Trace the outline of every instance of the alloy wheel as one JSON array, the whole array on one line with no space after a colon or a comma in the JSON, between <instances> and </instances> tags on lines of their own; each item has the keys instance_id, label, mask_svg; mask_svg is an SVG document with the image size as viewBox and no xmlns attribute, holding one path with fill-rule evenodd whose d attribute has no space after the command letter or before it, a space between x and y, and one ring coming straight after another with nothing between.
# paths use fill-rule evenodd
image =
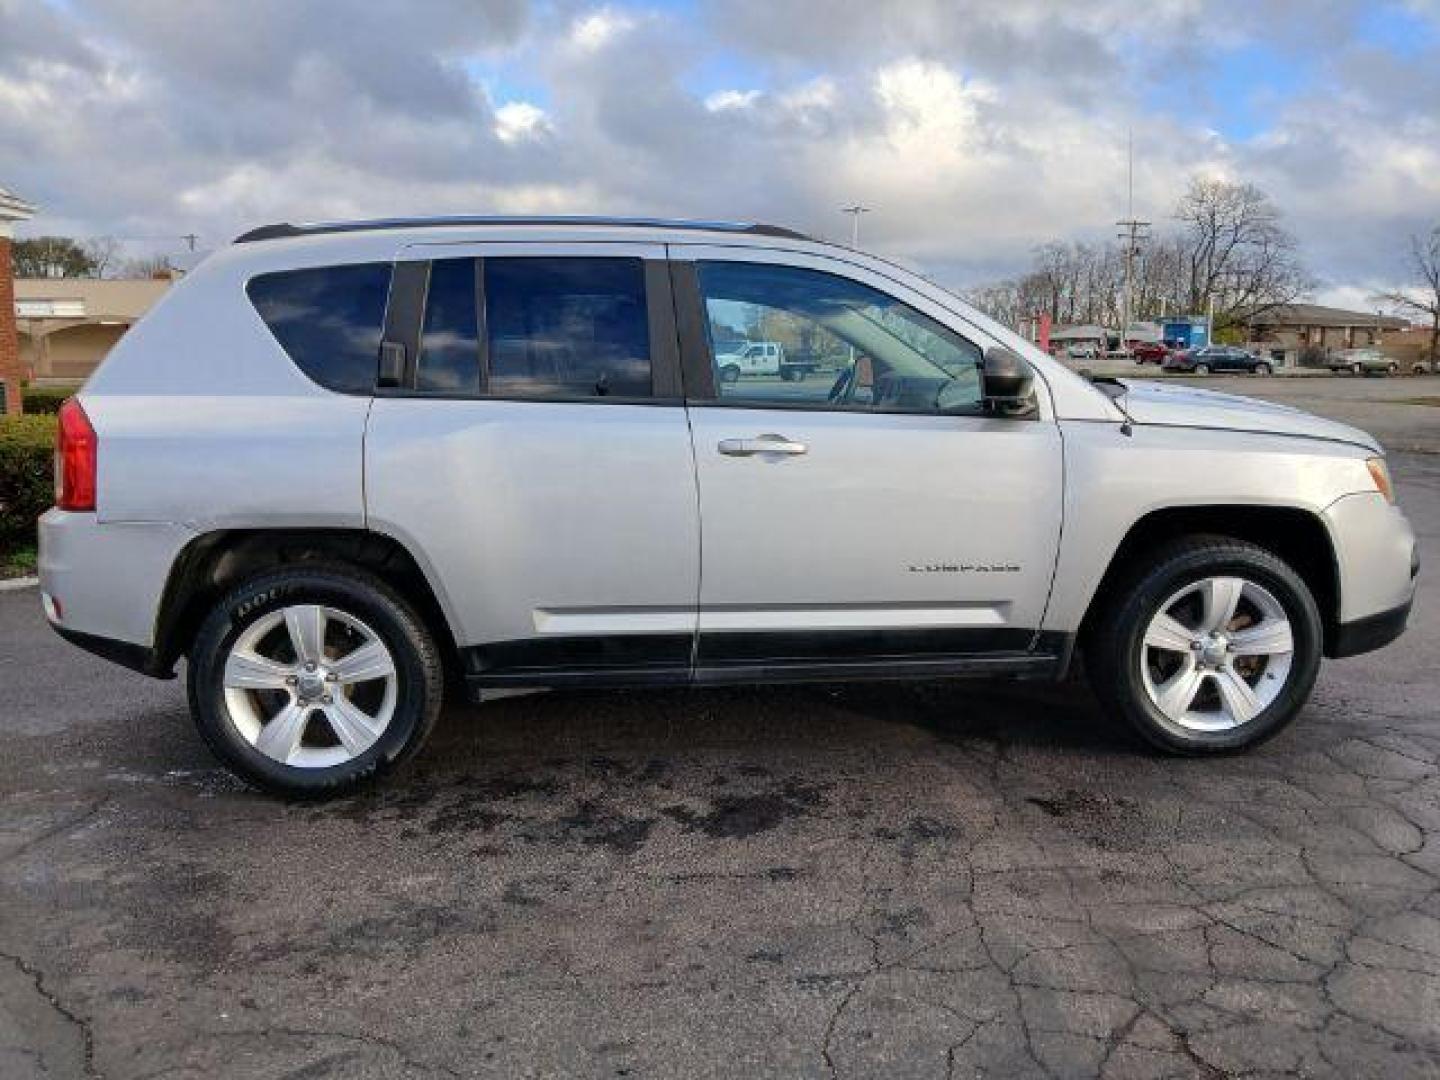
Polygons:
<instances>
[{"instance_id":1,"label":"alloy wheel","mask_svg":"<svg viewBox=\"0 0 1440 1080\"><path fill-rule=\"evenodd\" d=\"M224 702L237 732L261 753L282 764L302 768L324 768L348 762L369 750L382 737L396 709L398 682L395 659L381 638L362 621L333 607L301 603L272 611L244 629L230 648L223 669Z\"/></svg>"},{"instance_id":2,"label":"alloy wheel","mask_svg":"<svg viewBox=\"0 0 1440 1080\"><path fill-rule=\"evenodd\" d=\"M1279 697L1287 683L1295 653L1294 633L1284 608L1271 592L1254 581L1237 577L1208 577L1182 587L1161 604L1145 630L1139 659L1142 682L1152 702L1169 721L1188 730L1204 732L1226 731L1254 720Z\"/></svg>"}]
</instances>

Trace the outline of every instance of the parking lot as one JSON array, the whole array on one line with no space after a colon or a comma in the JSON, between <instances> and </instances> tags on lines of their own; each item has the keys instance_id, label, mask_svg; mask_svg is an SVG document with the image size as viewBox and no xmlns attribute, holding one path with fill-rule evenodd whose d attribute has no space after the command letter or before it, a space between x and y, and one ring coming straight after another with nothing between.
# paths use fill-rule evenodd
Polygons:
<instances>
[{"instance_id":1,"label":"parking lot","mask_svg":"<svg viewBox=\"0 0 1440 1080\"><path fill-rule=\"evenodd\" d=\"M449 711L419 761L379 789L326 805L289 805L251 793L215 766L189 722L181 683L150 682L70 648L45 629L34 590L0 594L0 1077L862 1077L1310 1075L1348 1078L1440 1075L1440 596L1423 576L1409 634L1379 654L1326 664L1312 703L1286 733L1247 756L1201 761L1158 758L1100 715L1080 685L924 684L541 695ZM1440 566L1440 378L1210 378L1198 384L1282 400L1371 429L1384 440L1427 567Z\"/></svg>"}]
</instances>

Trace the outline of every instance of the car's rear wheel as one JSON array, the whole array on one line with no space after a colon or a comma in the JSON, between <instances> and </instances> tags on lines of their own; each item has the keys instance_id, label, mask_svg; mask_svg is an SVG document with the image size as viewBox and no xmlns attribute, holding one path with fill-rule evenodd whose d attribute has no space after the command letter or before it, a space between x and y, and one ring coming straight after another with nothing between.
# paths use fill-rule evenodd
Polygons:
<instances>
[{"instance_id":1,"label":"car's rear wheel","mask_svg":"<svg viewBox=\"0 0 1440 1080\"><path fill-rule=\"evenodd\" d=\"M1218 537L1186 539L1166 546L1110 594L1086 637L1086 658L1096 695L1112 714L1122 715L1150 744L1178 753L1220 752L1249 747L1279 732L1306 702L1318 671L1323 641L1319 611L1304 581L1281 559L1254 544Z\"/></svg>"},{"instance_id":2,"label":"car's rear wheel","mask_svg":"<svg viewBox=\"0 0 1440 1080\"><path fill-rule=\"evenodd\" d=\"M1350 370L1353 375L1362 375L1364 370L1363 365L1357 362L1350 365Z\"/></svg>"},{"instance_id":3,"label":"car's rear wheel","mask_svg":"<svg viewBox=\"0 0 1440 1080\"><path fill-rule=\"evenodd\" d=\"M189 674L189 698L199 731L217 756L248 782L273 793L297 796L335 795L398 764L418 749L435 724L444 692L442 666L430 633L410 605L377 579L346 567L282 569L250 579L221 600L205 621L192 652Z\"/></svg>"},{"instance_id":4,"label":"car's rear wheel","mask_svg":"<svg viewBox=\"0 0 1440 1080\"><path fill-rule=\"evenodd\" d=\"M1398 364L1392 361L1387 365L1386 370L1387 374L1392 376L1397 374L1399 370Z\"/></svg>"},{"instance_id":5,"label":"car's rear wheel","mask_svg":"<svg viewBox=\"0 0 1440 1080\"><path fill-rule=\"evenodd\" d=\"M1254 370L1257 375L1268 376L1273 373L1272 367L1268 362L1262 361L1257 363Z\"/></svg>"}]
</instances>

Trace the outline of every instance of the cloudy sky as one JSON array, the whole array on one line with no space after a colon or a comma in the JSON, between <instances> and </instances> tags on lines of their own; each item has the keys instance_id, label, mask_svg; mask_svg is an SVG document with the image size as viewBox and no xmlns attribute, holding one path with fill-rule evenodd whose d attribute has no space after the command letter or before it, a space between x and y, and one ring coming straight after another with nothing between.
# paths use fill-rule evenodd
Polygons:
<instances>
[{"instance_id":1,"label":"cloudy sky","mask_svg":"<svg viewBox=\"0 0 1440 1080\"><path fill-rule=\"evenodd\" d=\"M0 0L0 183L44 207L26 233L112 234L145 251L179 250L185 232L214 247L248 226L269 221L440 212L630 213L771 220L839 239L849 232L840 205L867 203L861 244L917 264L956 287L1020 270L1034 245L1052 238L1107 238L1125 209L1125 135L1134 131L1136 215L1164 224L1190 173L1255 181L1281 204L1327 299L1363 303L1369 290L1398 277L1405 234L1440 223L1440 0L1083 0L618 0L602 4L565 0Z\"/></svg>"}]
</instances>

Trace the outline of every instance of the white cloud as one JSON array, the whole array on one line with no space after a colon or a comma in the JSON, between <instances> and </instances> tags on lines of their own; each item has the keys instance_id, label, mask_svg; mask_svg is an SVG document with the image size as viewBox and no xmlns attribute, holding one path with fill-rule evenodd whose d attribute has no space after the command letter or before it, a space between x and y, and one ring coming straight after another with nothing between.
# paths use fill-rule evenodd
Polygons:
<instances>
[{"instance_id":1,"label":"white cloud","mask_svg":"<svg viewBox=\"0 0 1440 1080\"><path fill-rule=\"evenodd\" d=\"M495 134L502 142L510 144L541 135L550 129L548 117L544 110L531 103L515 100L499 106L495 111Z\"/></svg>"},{"instance_id":2,"label":"white cloud","mask_svg":"<svg viewBox=\"0 0 1440 1080\"><path fill-rule=\"evenodd\" d=\"M598 9L576 19L572 26L570 39L575 46L584 51L597 51L634 26L636 20L628 14L607 6Z\"/></svg>"},{"instance_id":3,"label":"white cloud","mask_svg":"<svg viewBox=\"0 0 1440 1080\"><path fill-rule=\"evenodd\" d=\"M712 112L747 108L753 105L761 96L761 92L757 90L740 91L731 89L714 92L704 99L705 108Z\"/></svg>"}]
</instances>

